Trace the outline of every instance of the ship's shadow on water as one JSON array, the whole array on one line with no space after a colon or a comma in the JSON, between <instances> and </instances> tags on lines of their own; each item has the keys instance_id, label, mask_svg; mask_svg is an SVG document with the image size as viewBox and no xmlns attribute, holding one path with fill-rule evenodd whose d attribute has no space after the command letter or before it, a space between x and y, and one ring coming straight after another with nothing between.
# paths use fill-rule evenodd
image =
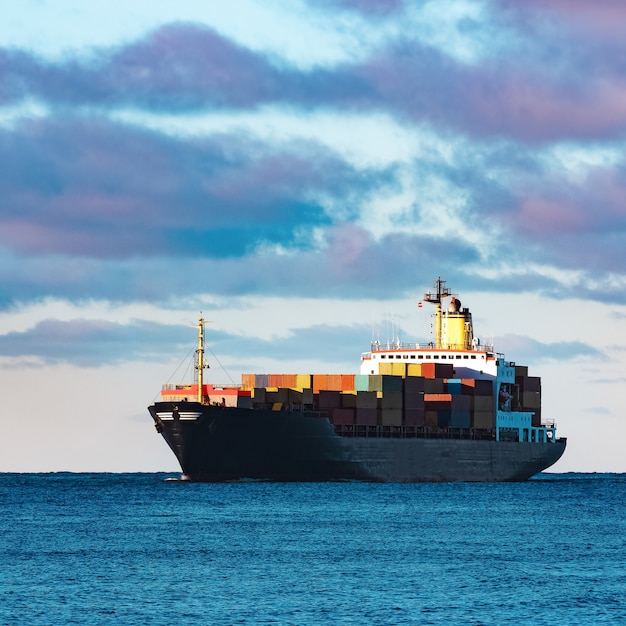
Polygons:
<instances>
[{"instance_id":1,"label":"ship's shadow on water","mask_svg":"<svg viewBox=\"0 0 626 626\"><path fill-rule=\"evenodd\" d=\"M626 620L623 586L626 545L626 475L617 474L542 474L525 483L274 483L270 482L192 483L178 480L179 474L1 474L0 482L2 585L0 623L21 624L88 623L161 624L181 623L416 624L610 624Z\"/></svg>"}]
</instances>

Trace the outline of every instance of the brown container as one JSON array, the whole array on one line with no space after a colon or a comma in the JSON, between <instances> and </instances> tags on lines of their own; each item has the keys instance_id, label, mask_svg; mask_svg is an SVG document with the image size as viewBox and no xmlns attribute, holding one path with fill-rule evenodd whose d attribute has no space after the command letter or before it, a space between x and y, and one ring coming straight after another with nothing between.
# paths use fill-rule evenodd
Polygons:
<instances>
[{"instance_id":1,"label":"brown container","mask_svg":"<svg viewBox=\"0 0 626 626\"><path fill-rule=\"evenodd\" d=\"M402 426L402 416L403 412L402 409L380 409L381 424L384 426Z\"/></svg>"},{"instance_id":2,"label":"brown container","mask_svg":"<svg viewBox=\"0 0 626 626\"><path fill-rule=\"evenodd\" d=\"M541 409L539 408L537 409L536 409L532 417L532 421L531 422L533 427L540 427L541 425Z\"/></svg>"},{"instance_id":3,"label":"brown container","mask_svg":"<svg viewBox=\"0 0 626 626\"><path fill-rule=\"evenodd\" d=\"M410 426L417 426L421 427L425 425L425 410L422 408L405 408L404 413L404 421L405 425Z\"/></svg>"},{"instance_id":4,"label":"brown container","mask_svg":"<svg viewBox=\"0 0 626 626\"><path fill-rule=\"evenodd\" d=\"M318 394L318 405L320 410L326 410L330 409L341 408L341 395L340 391L326 390L320 390Z\"/></svg>"},{"instance_id":5,"label":"brown container","mask_svg":"<svg viewBox=\"0 0 626 626\"><path fill-rule=\"evenodd\" d=\"M404 404L404 409L425 409L424 393L413 393L409 394L405 393L403 398Z\"/></svg>"},{"instance_id":6,"label":"brown container","mask_svg":"<svg viewBox=\"0 0 626 626\"><path fill-rule=\"evenodd\" d=\"M331 410L331 423L338 425L349 425L354 424L355 417L355 413L354 409L344 408L335 408Z\"/></svg>"},{"instance_id":7,"label":"brown container","mask_svg":"<svg viewBox=\"0 0 626 626\"><path fill-rule=\"evenodd\" d=\"M266 390L266 402L274 404L275 403L279 403L284 404L289 402L289 389L285 388L279 388L273 391Z\"/></svg>"},{"instance_id":8,"label":"brown container","mask_svg":"<svg viewBox=\"0 0 626 626\"><path fill-rule=\"evenodd\" d=\"M302 404L303 400L303 396L302 392L289 388L288 390L288 394L289 402L291 403L298 404Z\"/></svg>"},{"instance_id":9,"label":"brown container","mask_svg":"<svg viewBox=\"0 0 626 626\"><path fill-rule=\"evenodd\" d=\"M469 413L472 407L472 396L466 395L452 395L451 402L451 407L453 411L458 411L465 412Z\"/></svg>"},{"instance_id":10,"label":"brown container","mask_svg":"<svg viewBox=\"0 0 626 626\"><path fill-rule=\"evenodd\" d=\"M404 390L405 394L411 394L424 393L425 389L425 380L423 377L411 376L407 376L404 381Z\"/></svg>"},{"instance_id":11,"label":"brown container","mask_svg":"<svg viewBox=\"0 0 626 626\"><path fill-rule=\"evenodd\" d=\"M438 393L445 393L446 387L444 380L441 378L424 378L424 392L429 394Z\"/></svg>"},{"instance_id":12,"label":"brown container","mask_svg":"<svg viewBox=\"0 0 626 626\"><path fill-rule=\"evenodd\" d=\"M494 408L494 404L492 396L473 396L473 408L475 412L482 412L489 411L493 415Z\"/></svg>"},{"instance_id":13,"label":"brown container","mask_svg":"<svg viewBox=\"0 0 626 626\"><path fill-rule=\"evenodd\" d=\"M250 390L254 389L256 380L256 374L242 374L242 381L241 388L245 390Z\"/></svg>"},{"instance_id":14,"label":"brown container","mask_svg":"<svg viewBox=\"0 0 626 626\"><path fill-rule=\"evenodd\" d=\"M378 423L378 410L375 408L357 408L355 411L355 423L359 425L376 426Z\"/></svg>"},{"instance_id":15,"label":"brown container","mask_svg":"<svg viewBox=\"0 0 626 626\"><path fill-rule=\"evenodd\" d=\"M527 376L522 378L522 382L521 387L524 392L541 392L541 377L531 377Z\"/></svg>"},{"instance_id":16,"label":"brown container","mask_svg":"<svg viewBox=\"0 0 626 626\"><path fill-rule=\"evenodd\" d=\"M252 394L252 396L254 403L260 403L262 404L266 402L266 389L264 388L254 388Z\"/></svg>"},{"instance_id":17,"label":"brown container","mask_svg":"<svg viewBox=\"0 0 626 626\"><path fill-rule=\"evenodd\" d=\"M521 398L522 408L527 409L536 409L541 407L541 395L539 391L524 391Z\"/></svg>"},{"instance_id":18,"label":"brown container","mask_svg":"<svg viewBox=\"0 0 626 626\"><path fill-rule=\"evenodd\" d=\"M492 380L486 380L476 379L474 382L474 396L493 396L493 384Z\"/></svg>"},{"instance_id":19,"label":"brown container","mask_svg":"<svg viewBox=\"0 0 626 626\"><path fill-rule=\"evenodd\" d=\"M359 408L376 409L378 405L377 393L373 391L358 391L356 395L356 407Z\"/></svg>"},{"instance_id":20,"label":"brown container","mask_svg":"<svg viewBox=\"0 0 626 626\"><path fill-rule=\"evenodd\" d=\"M493 429L495 426L495 418L493 412L475 411L472 415L472 423L474 428L481 429Z\"/></svg>"},{"instance_id":21,"label":"brown container","mask_svg":"<svg viewBox=\"0 0 626 626\"><path fill-rule=\"evenodd\" d=\"M515 377L523 377L528 376L528 366L522 366L516 365L515 368Z\"/></svg>"},{"instance_id":22,"label":"brown container","mask_svg":"<svg viewBox=\"0 0 626 626\"><path fill-rule=\"evenodd\" d=\"M424 414L425 426L436 429L438 426L438 411L425 410Z\"/></svg>"},{"instance_id":23,"label":"brown container","mask_svg":"<svg viewBox=\"0 0 626 626\"><path fill-rule=\"evenodd\" d=\"M380 407L383 409L403 409L403 394L400 392L384 392L380 400Z\"/></svg>"},{"instance_id":24,"label":"brown container","mask_svg":"<svg viewBox=\"0 0 626 626\"><path fill-rule=\"evenodd\" d=\"M357 401L357 396L356 392L341 392L341 404L342 408L356 408L357 404L356 399Z\"/></svg>"}]
</instances>

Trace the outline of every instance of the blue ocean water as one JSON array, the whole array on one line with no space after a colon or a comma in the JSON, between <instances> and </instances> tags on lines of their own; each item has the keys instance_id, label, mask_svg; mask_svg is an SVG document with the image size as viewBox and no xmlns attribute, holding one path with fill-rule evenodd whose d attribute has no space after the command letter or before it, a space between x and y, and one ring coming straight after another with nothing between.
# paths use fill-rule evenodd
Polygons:
<instances>
[{"instance_id":1,"label":"blue ocean water","mask_svg":"<svg viewBox=\"0 0 626 626\"><path fill-rule=\"evenodd\" d=\"M543 475L524 484L276 484L272 483L192 484L169 480L167 474L0 474L0 623L5 624L316 624L626 624L626 475Z\"/></svg>"}]
</instances>

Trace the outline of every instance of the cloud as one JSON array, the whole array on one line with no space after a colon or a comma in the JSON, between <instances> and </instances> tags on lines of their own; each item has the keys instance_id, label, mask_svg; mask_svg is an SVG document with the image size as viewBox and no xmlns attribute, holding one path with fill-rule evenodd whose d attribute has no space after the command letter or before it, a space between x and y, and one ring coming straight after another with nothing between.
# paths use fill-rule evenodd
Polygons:
<instances>
[{"instance_id":1,"label":"cloud","mask_svg":"<svg viewBox=\"0 0 626 626\"><path fill-rule=\"evenodd\" d=\"M72 363L82 367L95 367L134 360L149 360L180 348L180 338L181 334L178 328L141 321L131 325L124 325L98 320L84 320L60 321L51 319L39 323L33 328L27 331L10 333L0 336L0 353L5 357L36 357L46 364Z\"/></svg>"},{"instance_id":2,"label":"cloud","mask_svg":"<svg viewBox=\"0 0 626 626\"><path fill-rule=\"evenodd\" d=\"M152 111L183 113L204 110L254 110L269 104L308 110L315 108L388 113L414 123L433 123L479 137L507 137L532 144L564 138L608 138L626 130L626 87L621 66L599 52L586 62L594 71L581 72L578 40L572 36L561 41L569 53L561 52L556 64L545 62L554 49L548 36L537 40L523 31L497 56L475 64L464 63L419 39L414 33L404 33L372 50L366 60L355 59L329 68L300 70L279 59L248 50L206 27L195 24L169 24L126 46L96 49L89 55L55 63L47 62L20 51L0 51L0 65L4 76L0 96L5 103L15 103L30 97L57 107L99 107L105 109L137 107ZM348 3L366 12L380 12L380 3ZM517 23L509 21L507 27L513 29Z\"/></svg>"},{"instance_id":3,"label":"cloud","mask_svg":"<svg viewBox=\"0 0 626 626\"><path fill-rule=\"evenodd\" d=\"M514 355L517 362L522 363L534 363L553 360L564 361L583 357L596 358L604 358L603 353L589 345L578 341L546 343L540 342L524 336L509 334L494 338L495 345L507 354Z\"/></svg>"},{"instance_id":4,"label":"cloud","mask_svg":"<svg viewBox=\"0 0 626 626\"><path fill-rule=\"evenodd\" d=\"M330 194L338 201L358 190L363 196L380 181L380 173L374 172L367 178L325 147L308 143L267 145L237 136L217 136L189 142L92 118L67 118L63 120L26 123L15 130L0 132L0 160L7 165L0 173L0 191L4 199L0 213L0 243L8 249L31 255L55 254L99 258L170 255L219 257L240 256L264 241L294 246L299 242L295 234L304 227L332 222L318 198Z\"/></svg>"},{"instance_id":5,"label":"cloud","mask_svg":"<svg viewBox=\"0 0 626 626\"><path fill-rule=\"evenodd\" d=\"M49 319L28 330L0 335L0 353L5 358L38 359L39 366L67 363L90 368L126 362L176 358L191 360L196 346L194 334L187 327L140 321L129 324L120 324L99 320L81 320L61 321ZM305 354L308 360L327 363L354 362L356 371L361 352L369 346L370 331L368 325L338 326L317 325L312 327L293 330L288 336L269 340L257 337L241 336L212 330L207 348L207 358L212 369L221 368L220 360L225 359L238 364L241 370L249 369L259 359L294 360Z\"/></svg>"}]
</instances>

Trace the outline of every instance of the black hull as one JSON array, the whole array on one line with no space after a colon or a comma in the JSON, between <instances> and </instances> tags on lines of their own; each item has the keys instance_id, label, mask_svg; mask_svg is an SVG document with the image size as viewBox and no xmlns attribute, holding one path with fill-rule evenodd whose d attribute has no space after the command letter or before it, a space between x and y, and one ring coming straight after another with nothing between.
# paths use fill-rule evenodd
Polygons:
<instances>
[{"instance_id":1,"label":"black hull","mask_svg":"<svg viewBox=\"0 0 626 626\"><path fill-rule=\"evenodd\" d=\"M330 481L353 480L380 482L524 481L554 464L564 453L566 440L545 443L511 442L487 440L411 437L399 438L338 436L328 419L312 414L202 405L194 402L180 403L160 402L148 408L156 426L176 456L181 466L184 478L200 482L218 482L247 479L278 481Z\"/></svg>"}]
</instances>

